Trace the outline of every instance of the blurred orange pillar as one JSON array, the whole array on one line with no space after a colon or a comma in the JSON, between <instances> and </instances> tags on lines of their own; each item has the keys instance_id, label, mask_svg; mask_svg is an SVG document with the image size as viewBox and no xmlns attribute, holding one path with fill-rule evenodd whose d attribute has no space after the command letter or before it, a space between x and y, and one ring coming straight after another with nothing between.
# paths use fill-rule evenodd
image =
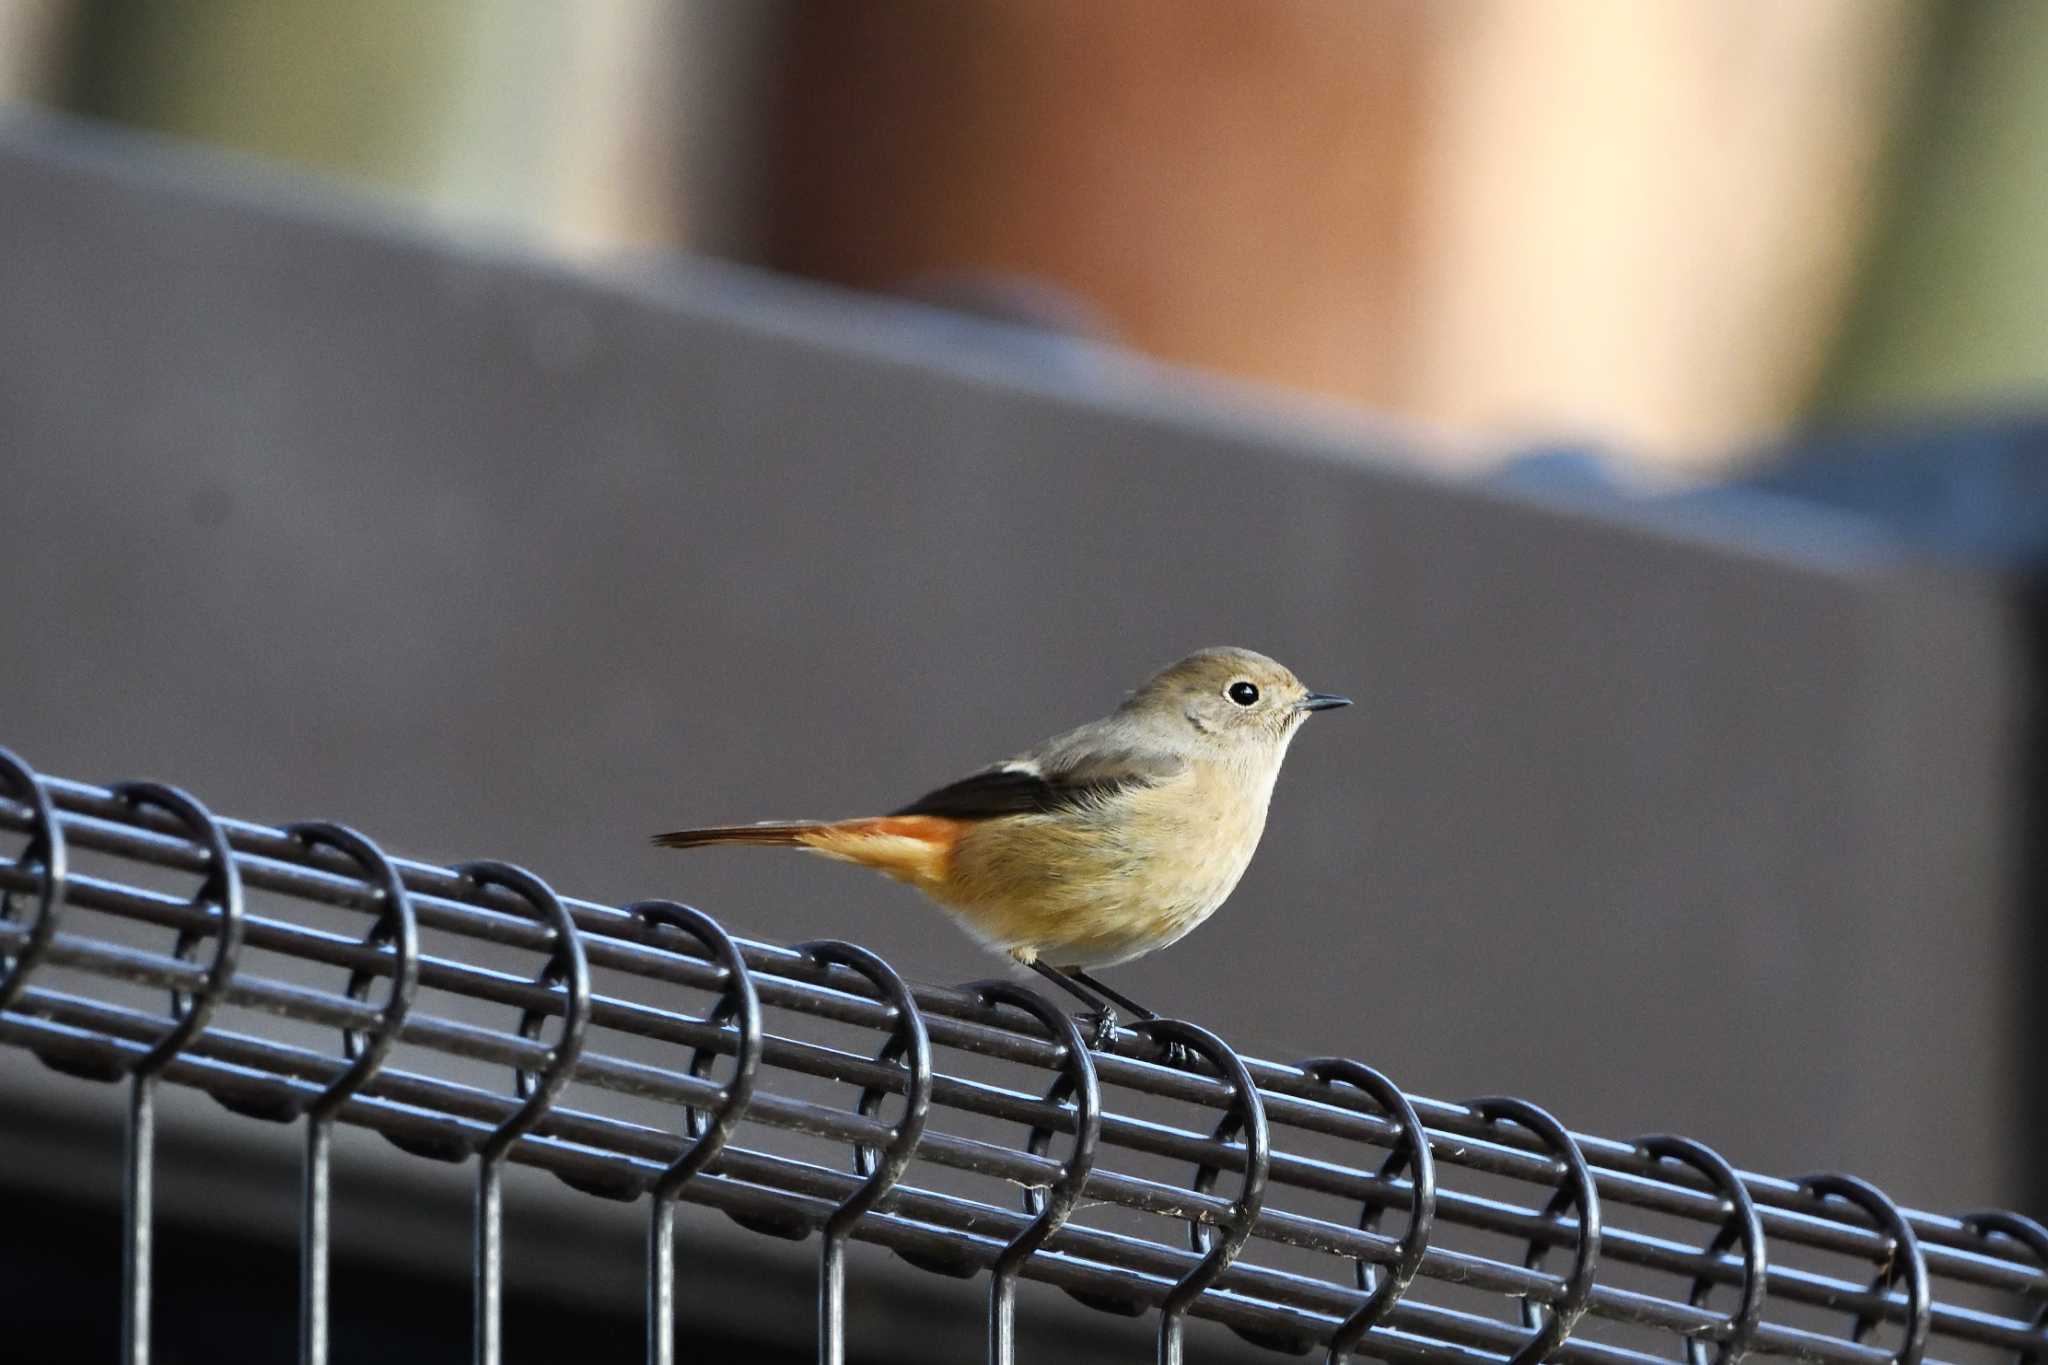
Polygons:
<instances>
[{"instance_id":1,"label":"blurred orange pillar","mask_svg":"<svg viewBox=\"0 0 2048 1365\"><path fill-rule=\"evenodd\" d=\"M1386 405L1398 395L1408 297L1424 7L1416 3L1100 0L902 0L880 5L802 7L793 15L779 134L770 144L768 259L780 269L883 290L965 273L1036 277L1080 294L1124 341L1158 356Z\"/></svg>"}]
</instances>

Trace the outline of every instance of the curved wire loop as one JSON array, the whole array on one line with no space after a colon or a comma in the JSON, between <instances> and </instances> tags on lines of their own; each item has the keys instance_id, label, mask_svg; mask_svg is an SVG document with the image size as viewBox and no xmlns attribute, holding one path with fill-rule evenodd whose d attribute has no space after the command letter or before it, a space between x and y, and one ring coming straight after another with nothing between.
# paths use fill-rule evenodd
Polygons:
<instances>
[{"instance_id":1,"label":"curved wire loop","mask_svg":"<svg viewBox=\"0 0 2048 1365\"><path fill-rule=\"evenodd\" d=\"M472 1359L479 1365L499 1365L502 1353L502 1162L512 1145L543 1118L571 1076L581 1052L592 1006L590 977L580 932L563 903L541 879L512 864L489 860L461 863L455 870L474 893L493 886L511 892L536 912L535 917L552 931L552 952L536 983L564 989L563 1027L545 1062L536 1072L514 1067L514 1089L523 1102L474 1147L479 1158L472 1235ZM524 1012L517 1032L525 1039L537 1039L548 1011L534 1008Z\"/></svg>"},{"instance_id":2,"label":"curved wire loop","mask_svg":"<svg viewBox=\"0 0 2048 1365\"><path fill-rule=\"evenodd\" d=\"M1036 1251L1068 1220L1092 1169L1101 1128L1100 1086L1088 1047L1071 1015L1036 993L1005 980L985 980L965 987L986 1005L1007 1004L1027 1012L1042 1024L1060 1049L1061 1074L1046 1094L1047 1101L1063 1104L1071 1097L1075 1118L1075 1142L1059 1178L1046 1188L1025 1187L1022 1198L1025 1211L1035 1215L1034 1221L1014 1237L992 1265L992 1274L1013 1277ZM1049 1151L1052 1129L1035 1126L1026 1142L1030 1154L1043 1157Z\"/></svg>"},{"instance_id":3,"label":"curved wire loop","mask_svg":"<svg viewBox=\"0 0 2048 1365\"><path fill-rule=\"evenodd\" d=\"M1766 1234L1750 1193L1728 1162L1706 1145L1682 1136L1659 1134L1639 1139L1637 1149L1652 1161L1669 1161L1686 1166L1705 1176L1718 1196L1728 1202L1729 1214L1705 1252L1715 1262L1738 1241L1742 1248L1742 1278L1736 1308L1724 1318L1726 1335L1710 1363L1705 1340L1689 1335L1683 1341L1688 1365L1735 1365L1745 1357L1761 1318L1769 1272ZM1715 1284L1711 1276L1696 1277L1687 1300L1690 1305L1703 1308Z\"/></svg>"},{"instance_id":4,"label":"curved wire loop","mask_svg":"<svg viewBox=\"0 0 2048 1365\"><path fill-rule=\"evenodd\" d=\"M2048 1271L2048 1229L2033 1219L2006 1210L1981 1210L1962 1215L1959 1220L1965 1228L1987 1238L2002 1235L2024 1245L2044 1269ZM2039 1365L2045 1356L2041 1350L2028 1349L2020 1351L2017 1357L2018 1365ZM2036 1332L2048 1327L2048 1299L2044 1301L2030 1324Z\"/></svg>"},{"instance_id":5,"label":"curved wire loop","mask_svg":"<svg viewBox=\"0 0 2048 1365\"><path fill-rule=\"evenodd\" d=\"M292 1098L282 1109L258 1116L290 1119L303 1113L306 1122L300 1238L300 1361L305 1365L326 1365L328 1354L331 1123L338 1108L377 1075L398 1038L416 994L419 969L418 931L411 901L394 865L373 842L350 828L316 820L288 825L284 833L309 851L325 847L347 856L376 895L380 914L363 941L368 946L392 945L391 987L368 1046L353 1027L342 1029L342 1049L351 1062L310 1102ZM363 999L371 973L364 967L350 974L349 997Z\"/></svg>"},{"instance_id":6,"label":"curved wire loop","mask_svg":"<svg viewBox=\"0 0 2048 1365\"><path fill-rule=\"evenodd\" d=\"M1890 1253L1871 1287L1882 1293L1904 1280L1906 1287L1906 1316L1903 1338L1892 1365L1920 1365L1931 1327L1931 1287L1929 1275L1916 1235L1896 1204L1875 1186L1859 1177L1838 1173L1809 1174L1798 1183L1800 1191L1822 1199L1839 1198L1860 1208L1891 1241ZM1851 1337L1856 1342L1864 1341L1882 1316L1874 1311L1857 1315Z\"/></svg>"},{"instance_id":7,"label":"curved wire loop","mask_svg":"<svg viewBox=\"0 0 2048 1365\"><path fill-rule=\"evenodd\" d=\"M661 928L672 928L694 939L710 961L721 967L726 975L718 998L704 1021L720 1031L730 1022L734 1031L734 1069L709 1117L694 1106L684 1106L685 1146L652 1185L648 1231L646 1321L649 1365L673 1365L675 1358L675 1324L673 1232L676 1200L684 1186L718 1156L751 1105L763 1046L762 1011L752 977L735 943L712 917L694 908L671 900L647 900L626 908L648 927L648 943L659 946ZM699 1080L709 1075L718 1051L706 1044L693 1050L688 1073Z\"/></svg>"},{"instance_id":8,"label":"curved wire loop","mask_svg":"<svg viewBox=\"0 0 2048 1365\"><path fill-rule=\"evenodd\" d=\"M514 893L536 911L536 918L554 931L550 960L536 979L537 984L564 988L564 1026L544 1065L535 1073L514 1067L515 1094L525 1101L478 1145L478 1153L486 1162L495 1162L545 1115L572 1073L581 1052L591 1010L591 982L580 931L558 896L539 877L513 864L486 859L459 864L455 870L476 890L494 886ZM529 1040L537 1039L547 1012L532 1008L524 1013L517 1032Z\"/></svg>"},{"instance_id":9,"label":"curved wire loop","mask_svg":"<svg viewBox=\"0 0 2048 1365\"><path fill-rule=\"evenodd\" d=\"M1206 1223L1189 1220L1190 1248L1207 1255L1168 1291L1160 1306L1159 1358L1163 1361L1178 1361L1183 1317L1188 1307L1229 1267L1249 1238L1263 1202L1270 1161L1270 1139L1264 1107L1252 1076L1239 1055L1214 1033L1183 1020L1158 1018L1135 1021L1129 1028L1161 1044L1178 1044L1209 1061L1232 1090L1231 1106L1214 1131L1216 1140L1227 1140L1241 1133L1245 1152L1245 1170L1228 1228L1217 1238ZM1198 1193L1212 1193L1220 1168L1206 1164L1197 1168L1192 1187Z\"/></svg>"},{"instance_id":10,"label":"curved wire loop","mask_svg":"<svg viewBox=\"0 0 2048 1365\"><path fill-rule=\"evenodd\" d=\"M1065 1225L1096 1161L1096 1144L1102 1140L1102 1088L1096 1079L1096 1064L1078 1027L1062 1008L1009 980L978 980L962 987L985 1005L1013 1005L1043 1025L1059 1049L1059 1073L1043 1098L1059 1106L1073 1100L1073 1151L1049 1187L1024 1189L1024 1212L1035 1217L1003 1247L989 1269L989 1360L992 1365L1008 1365L1016 1353L1016 1277L1043 1244ZM1053 1147L1053 1130L1039 1124L1024 1141L1024 1151L1042 1157Z\"/></svg>"},{"instance_id":11,"label":"curved wire loop","mask_svg":"<svg viewBox=\"0 0 2048 1365\"><path fill-rule=\"evenodd\" d=\"M625 907L652 929L671 927L695 939L710 960L726 972L725 987L704 1022L720 1029L730 1022L735 1031L733 1076L724 1086L718 1106L708 1118L694 1106L685 1108L685 1131L692 1141L656 1181L651 1191L658 1200L671 1200L722 1151L752 1102L763 1045L762 1011L751 975L734 941L712 917L695 908L670 900L649 900ZM708 1076L718 1052L701 1046L693 1052L688 1074L699 1079Z\"/></svg>"},{"instance_id":12,"label":"curved wire loop","mask_svg":"<svg viewBox=\"0 0 2048 1365\"><path fill-rule=\"evenodd\" d=\"M844 966L856 971L876 987L894 1013L894 1028L876 1060L902 1063L906 1072L906 1105L888 1144L880 1149L857 1143L854 1149L854 1170L867 1179L836 1208L823 1227L826 1238L842 1238L885 1195L906 1170L923 1135L930 1108L933 1077L931 1051L925 1023L906 983L881 957L858 945L838 940L819 940L798 945L797 951L817 964ZM880 1087L867 1087L860 1096L858 1113L873 1118L885 1093Z\"/></svg>"},{"instance_id":13,"label":"curved wire loop","mask_svg":"<svg viewBox=\"0 0 2048 1365\"><path fill-rule=\"evenodd\" d=\"M796 951L816 964L848 967L869 980L892 1011L892 1034L876 1057L879 1062L901 1062L906 1074L905 1106L888 1143L879 1148L855 1144L853 1168L866 1179L828 1215L821 1230L818 1311L819 1359L823 1365L842 1365L845 1355L844 1240L853 1228L901 1178L923 1136L931 1102L933 1079L931 1050L925 1023L906 983L881 957L857 945L836 940L820 940L798 945ZM884 1090L870 1085L859 1096L858 1113L871 1118L879 1108Z\"/></svg>"},{"instance_id":14,"label":"curved wire loop","mask_svg":"<svg viewBox=\"0 0 2048 1365\"><path fill-rule=\"evenodd\" d=\"M154 1076L204 1029L235 972L243 936L244 904L239 871L222 827L199 801L177 788L151 782L126 782L113 785L111 794L131 808L155 807L174 815L207 855L205 878L191 901L192 907L219 913L213 955L198 990L189 995L175 988L171 992L173 1024L127 1071L132 1077ZM187 962L204 932L189 927L178 932L172 956Z\"/></svg>"},{"instance_id":15,"label":"curved wire loop","mask_svg":"<svg viewBox=\"0 0 2048 1365\"><path fill-rule=\"evenodd\" d=\"M340 852L357 865L366 884L377 891L380 915L363 941L370 946L391 945L394 956L390 986L380 1018L366 1046L358 1029L343 1029L343 1049L352 1064L303 1108L308 1117L326 1118L377 1075L397 1041L416 995L419 970L419 938L413 906L395 865L372 841L348 827L319 820L289 824L283 832L309 850L325 847ZM363 999L371 973L359 968L350 977L348 993L352 999Z\"/></svg>"},{"instance_id":16,"label":"curved wire loop","mask_svg":"<svg viewBox=\"0 0 2048 1365\"><path fill-rule=\"evenodd\" d=\"M0 954L0 1011L5 1011L25 988L28 976L47 952L54 937L62 911L67 872L67 858L64 837L52 802L32 768L10 751L0 747L0 784L18 796L29 808L33 824L27 843L11 865L17 873L32 865L38 869L34 917L18 952L11 958ZM0 892L0 921L13 921L14 891Z\"/></svg>"},{"instance_id":17,"label":"curved wire loop","mask_svg":"<svg viewBox=\"0 0 2048 1365\"><path fill-rule=\"evenodd\" d=\"M1545 1222L1572 1207L1577 1208L1579 1225L1572 1266L1566 1277L1563 1294L1547 1311L1525 1298L1520 1306L1523 1323L1534 1331L1507 1365L1539 1365L1564 1342L1586 1310L1596 1274L1601 1233L1599 1203L1591 1171L1578 1144L1552 1115L1532 1103L1511 1097L1495 1096L1469 1101L1467 1106L1489 1123L1512 1122L1533 1132L1565 1168L1564 1180L1541 1214ZM1540 1266L1548 1249L1542 1241L1533 1242L1524 1262L1531 1270Z\"/></svg>"},{"instance_id":18,"label":"curved wire loop","mask_svg":"<svg viewBox=\"0 0 2048 1365\"><path fill-rule=\"evenodd\" d=\"M989 1342L989 1359L997 1365L1008 1365L1014 1354L1014 1280L1024 1265L1068 1220L1092 1169L1101 1129L1100 1088L1093 1061L1078 1026L1067 1012L1034 992L1004 980L984 980L965 987L985 1005L1009 1004L1035 1017L1059 1048L1061 1072L1046 1093L1046 1101L1061 1105L1072 1099L1075 1131L1073 1147L1057 1179L1046 1188L1025 1187L1022 1206L1035 1218L1003 1248L991 1267ZM1036 1125L1027 1138L1026 1150L1036 1157L1049 1152L1053 1129Z\"/></svg>"},{"instance_id":19,"label":"curved wire loop","mask_svg":"<svg viewBox=\"0 0 2048 1365\"><path fill-rule=\"evenodd\" d=\"M1358 1286L1368 1297L1331 1335L1327 1358L1331 1365L1341 1365L1365 1334L1389 1313L1412 1282L1427 1251L1435 1217L1436 1191L1434 1165L1426 1130L1405 1094L1382 1072L1352 1059L1314 1058L1299 1064L1303 1073L1319 1084L1346 1083L1366 1092L1398 1125L1397 1141L1377 1171L1377 1179L1390 1182L1405 1167L1410 1173L1412 1190L1409 1223L1399 1245L1398 1257L1375 1282L1370 1264L1361 1259L1354 1265ZM1388 1205L1377 1200L1367 1202L1358 1225L1362 1231L1374 1231Z\"/></svg>"},{"instance_id":20,"label":"curved wire loop","mask_svg":"<svg viewBox=\"0 0 2048 1365\"><path fill-rule=\"evenodd\" d=\"M136 811L152 806L170 813L206 853L204 876L189 905L211 917L218 912L213 956L194 993L170 990L172 1024L141 1056L106 1078L125 1075L131 1080L125 1150L123 1213L123 1273L122 1360L140 1363L149 1359L153 1270L152 1245L156 1082L158 1074L205 1029L236 971L243 934L244 904L238 869L221 826L200 802L176 788L150 782L125 782L110 788L116 800ZM205 930L189 926L178 933L172 951L176 960L187 962Z\"/></svg>"}]
</instances>

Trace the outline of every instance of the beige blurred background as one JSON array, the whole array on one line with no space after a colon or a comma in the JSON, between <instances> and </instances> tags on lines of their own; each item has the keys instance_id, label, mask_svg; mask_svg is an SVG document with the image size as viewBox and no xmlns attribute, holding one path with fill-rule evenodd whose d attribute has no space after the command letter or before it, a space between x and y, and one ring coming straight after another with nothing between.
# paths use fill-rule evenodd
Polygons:
<instances>
[{"instance_id":1,"label":"beige blurred background","mask_svg":"<svg viewBox=\"0 0 2048 1365\"><path fill-rule=\"evenodd\" d=\"M2025 0L1657 0L884 0L858 5L642 0L154 0L0 0L0 98L58 106L279 158L420 200L449 215L588 255L674 246L864 288L1005 303L1168 360L1392 413L1447 432L1432 457L1457 470L1486 468L1516 444L1591 444L1648 481L1713 477L1786 427L1872 413L2015 400L2048 381L2048 285L2037 237L2048 195L2048 7Z\"/></svg>"}]
</instances>

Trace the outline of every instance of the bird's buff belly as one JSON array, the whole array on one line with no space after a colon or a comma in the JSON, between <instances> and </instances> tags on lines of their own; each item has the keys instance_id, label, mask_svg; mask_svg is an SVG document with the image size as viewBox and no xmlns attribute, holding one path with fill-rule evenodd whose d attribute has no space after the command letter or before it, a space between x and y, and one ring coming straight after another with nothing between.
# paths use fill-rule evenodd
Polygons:
<instances>
[{"instance_id":1,"label":"bird's buff belly","mask_svg":"<svg viewBox=\"0 0 2048 1365\"><path fill-rule=\"evenodd\" d=\"M1169 945L1199 925L1228 897L1247 867L1250 847L1234 848L1238 840L1190 839L1176 830L1155 841L1121 838L1101 828L1047 821L1043 826L1012 824L993 839L976 830L954 846L941 884L925 887L976 939L1025 963L1040 959L1055 967L1105 968Z\"/></svg>"}]
</instances>

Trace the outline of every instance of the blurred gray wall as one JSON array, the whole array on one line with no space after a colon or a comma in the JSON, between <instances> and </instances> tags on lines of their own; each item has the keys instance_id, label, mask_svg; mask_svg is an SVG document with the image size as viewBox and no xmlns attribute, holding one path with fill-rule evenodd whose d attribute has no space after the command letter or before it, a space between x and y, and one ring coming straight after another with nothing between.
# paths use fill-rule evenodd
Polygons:
<instances>
[{"instance_id":1,"label":"blurred gray wall","mask_svg":"<svg viewBox=\"0 0 2048 1365\"><path fill-rule=\"evenodd\" d=\"M1051 338L691 262L579 271L500 242L455 239L252 165L24 117L0 125L0 741L56 774L171 779L238 816L339 818L414 856L515 858L576 895L683 897L754 938L857 937L921 980L962 980L992 967L906 889L793 856L652 851L648 832L694 821L873 812L1107 707L1150 669L1199 644L1246 643L1361 704L1311 724L1289 760L1261 854L1225 912L1177 948L1115 974L1119 986L1270 1058L1347 1052L1425 1094L1523 1093L1591 1132L1688 1131L1752 1169L1853 1168L1924 1208L2015 1201L2034 1150L2021 1131L2015 796L2026 693L2011 598L1991 577L1922 563L1870 523L1770 499L1675 507L1438 483L1403 465L1403 435ZM288 1136L180 1100L163 1199L214 1218L288 1227ZM0 1180L29 1151L68 1154L102 1194L119 1097L0 1051ZM631 1220L536 1177L514 1200L570 1240L601 1224L632 1257ZM284 1181L270 1206L204 1183L218 1144L248 1142ZM365 1139L346 1150L402 1190L418 1166ZM734 1259L790 1254L718 1224ZM447 1245L463 1238L459 1185L445 1195ZM630 1302L637 1268L598 1280Z\"/></svg>"}]
</instances>

